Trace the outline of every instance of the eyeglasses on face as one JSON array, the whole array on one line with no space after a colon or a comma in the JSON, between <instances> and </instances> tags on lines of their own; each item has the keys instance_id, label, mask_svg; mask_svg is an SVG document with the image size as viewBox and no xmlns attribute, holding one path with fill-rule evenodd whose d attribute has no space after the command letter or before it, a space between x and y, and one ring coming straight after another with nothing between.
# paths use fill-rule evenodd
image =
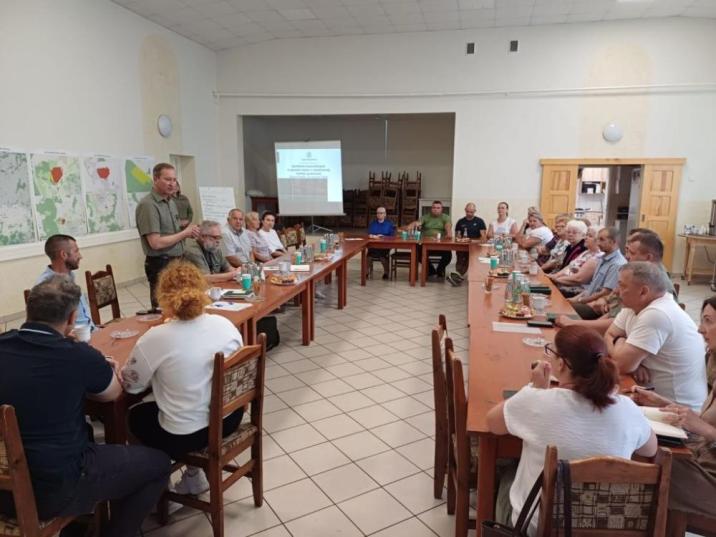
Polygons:
<instances>
[{"instance_id":1,"label":"eyeglasses on face","mask_svg":"<svg viewBox=\"0 0 716 537\"><path fill-rule=\"evenodd\" d=\"M559 354L551 342L544 345L544 354L549 358L556 359L561 358L570 370L572 367L568 360Z\"/></svg>"}]
</instances>

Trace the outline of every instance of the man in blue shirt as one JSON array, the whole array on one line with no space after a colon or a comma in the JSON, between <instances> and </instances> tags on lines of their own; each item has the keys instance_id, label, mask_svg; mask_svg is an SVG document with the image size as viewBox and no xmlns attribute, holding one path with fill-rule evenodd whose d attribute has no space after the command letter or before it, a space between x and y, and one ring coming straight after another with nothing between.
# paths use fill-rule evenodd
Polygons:
<instances>
[{"instance_id":1,"label":"man in blue shirt","mask_svg":"<svg viewBox=\"0 0 716 537\"><path fill-rule=\"evenodd\" d=\"M72 236L60 234L56 234L48 238L43 249L51 262L41 274L35 283L36 285L45 281L56 275L63 275L67 277L74 283L75 281L75 275L73 271L78 269L82 257L76 241ZM92 320L90 310L86 296L81 294L80 301L77 312L76 324L81 325L89 324L93 331L96 327Z\"/></svg>"},{"instance_id":2,"label":"man in blue shirt","mask_svg":"<svg viewBox=\"0 0 716 537\"><path fill-rule=\"evenodd\" d=\"M386 219L387 213L385 207L378 207L376 211L376 219L371 222L368 230L370 238L379 238L384 236L389 237L395 235L395 227L392 221ZM370 248L367 254L373 259L378 259L382 263L384 270L383 279L386 280L389 278L389 249L380 249Z\"/></svg>"},{"instance_id":3,"label":"man in blue shirt","mask_svg":"<svg viewBox=\"0 0 716 537\"><path fill-rule=\"evenodd\" d=\"M112 444L95 444L89 440L83 408L86 397L101 402L111 402L121 395L122 389L116 374L116 363L89 345L68 336L74 326L81 289L64 276L54 276L32 289L27 300L27 320L20 329L0 334L0 403L14 406L26 457L39 518L45 520L58 516L74 516L91 513L99 501L112 501L110 521L101 534L106 537L136 537L145 517L150 513L166 487L171 470L168 455L149 447ZM7 491L0 491L0 513L14 515L14 503Z\"/></svg>"},{"instance_id":4,"label":"man in blue shirt","mask_svg":"<svg viewBox=\"0 0 716 537\"><path fill-rule=\"evenodd\" d=\"M598 261L594 274L589 284L584 291L574 297L568 299L582 319L592 320L601 316L589 304L608 295L617 287L620 267L628 262L620 251L618 239L619 235L617 228L609 227L601 230L598 235L598 246L604 254Z\"/></svg>"}]
</instances>

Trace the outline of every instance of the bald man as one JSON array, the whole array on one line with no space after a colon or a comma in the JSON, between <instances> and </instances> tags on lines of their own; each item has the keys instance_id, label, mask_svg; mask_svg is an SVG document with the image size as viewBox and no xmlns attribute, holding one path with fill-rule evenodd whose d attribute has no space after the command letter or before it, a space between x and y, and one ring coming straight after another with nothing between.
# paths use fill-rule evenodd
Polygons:
<instances>
[{"instance_id":1,"label":"bald man","mask_svg":"<svg viewBox=\"0 0 716 537\"><path fill-rule=\"evenodd\" d=\"M485 239L487 230L483 219L476 216L476 205L470 201L465 207L465 217L461 218L455 225L455 236L460 236L472 239ZM469 262L469 256L468 252L457 252L456 271L451 273L446 279L452 286L458 286L464 281L464 275L467 271Z\"/></svg>"}]
</instances>

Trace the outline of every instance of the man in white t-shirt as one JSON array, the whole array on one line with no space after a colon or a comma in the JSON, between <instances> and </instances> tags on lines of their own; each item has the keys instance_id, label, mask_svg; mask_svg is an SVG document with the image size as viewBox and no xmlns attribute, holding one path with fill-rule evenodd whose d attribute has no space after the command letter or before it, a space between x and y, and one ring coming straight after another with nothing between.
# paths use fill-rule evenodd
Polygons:
<instances>
[{"instance_id":1,"label":"man in white t-shirt","mask_svg":"<svg viewBox=\"0 0 716 537\"><path fill-rule=\"evenodd\" d=\"M605 341L609 354L618 364L622 373L634 373L640 365L644 367L657 393L677 403L699 411L707 395L706 374L704 360L704 342L693 321L680 307L667 290L667 283L664 271L654 263L640 261L629 263L620 268L618 286L623 308L605 334Z\"/></svg>"}]
</instances>

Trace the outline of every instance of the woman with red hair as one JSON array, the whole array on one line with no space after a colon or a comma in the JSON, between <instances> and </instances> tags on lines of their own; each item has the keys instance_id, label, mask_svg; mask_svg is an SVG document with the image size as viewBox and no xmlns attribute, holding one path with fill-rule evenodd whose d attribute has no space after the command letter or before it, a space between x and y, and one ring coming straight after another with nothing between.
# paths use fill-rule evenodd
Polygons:
<instances>
[{"instance_id":1,"label":"woman with red hair","mask_svg":"<svg viewBox=\"0 0 716 537\"><path fill-rule=\"evenodd\" d=\"M632 400L618 393L618 377L617 366L607 355L602 336L592 329L571 325L557 332L554 343L545 345L545 360L536 363L531 375L531 382L509 399L496 405L488 414L488 426L493 434L511 434L523 440L522 452L516 475L510 490L510 503L512 507L512 522L515 523L530 489L543 469L545 448L549 445L557 446L560 458L573 459L605 455L629 458L634 452L647 457L656 454L657 442L648 422ZM528 533L533 534L537 528L537 518L533 517ZM552 375L559 381L558 387L551 388Z\"/></svg>"}]
</instances>

